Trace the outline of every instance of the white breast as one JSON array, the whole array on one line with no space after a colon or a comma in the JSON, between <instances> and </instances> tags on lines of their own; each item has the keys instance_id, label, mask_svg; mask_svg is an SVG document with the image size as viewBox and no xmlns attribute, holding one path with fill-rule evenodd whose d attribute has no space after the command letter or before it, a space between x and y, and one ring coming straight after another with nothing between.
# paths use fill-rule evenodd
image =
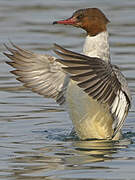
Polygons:
<instances>
[{"instance_id":1,"label":"white breast","mask_svg":"<svg viewBox=\"0 0 135 180\"><path fill-rule=\"evenodd\" d=\"M102 59L103 60L108 61L110 58L109 44L108 41L108 32L104 31L106 32L103 32L95 36L89 36L89 34L86 38L83 49L83 53L88 56L93 57L97 57Z\"/></svg>"},{"instance_id":2,"label":"white breast","mask_svg":"<svg viewBox=\"0 0 135 180\"><path fill-rule=\"evenodd\" d=\"M78 87L75 81L72 80L71 79L67 89L67 93L66 98L70 116L73 122L76 131L78 135L81 139L94 138L102 139L111 138L112 136L112 124L113 122L112 117L109 111L107 106L102 106L96 101L89 97L82 89ZM97 57L102 59L106 61L109 61L109 49L108 38L108 34L107 32L103 32L98 35L93 37L87 36L84 46L83 51L84 54L93 57Z\"/></svg>"},{"instance_id":3,"label":"white breast","mask_svg":"<svg viewBox=\"0 0 135 180\"><path fill-rule=\"evenodd\" d=\"M82 89L78 87L75 81L71 80L68 87L67 92L67 97L66 99L68 104L70 117L71 117L75 130L80 138L83 139L96 138L100 139L104 139L111 138L113 133L112 130L112 124L113 122L112 117L109 111L107 106L102 106L95 100L94 100L87 95Z\"/></svg>"}]
</instances>

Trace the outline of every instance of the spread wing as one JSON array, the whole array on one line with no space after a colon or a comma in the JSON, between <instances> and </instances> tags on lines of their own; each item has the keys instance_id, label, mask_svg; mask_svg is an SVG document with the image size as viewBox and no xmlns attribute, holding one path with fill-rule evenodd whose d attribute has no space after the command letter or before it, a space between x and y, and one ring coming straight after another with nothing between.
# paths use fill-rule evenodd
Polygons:
<instances>
[{"instance_id":1,"label":"spread wing","mask_svg":"<svg viewBox=\"0 0 135 180\"><path fill-rule=\"evenodd\" d=\"M63 58L61 59L57 59L57 61L64 65L63 67L64 71L65 71L70 74L70 78L75 81L76 81L78 86L84 90L87 94L97 101L102 104L107 104L112 115L114 120L113 126L114 130L114 133L113 138L121 128L127 115L130 105L131 99L128 88L127 83L124 77L119 71L117 67L110 64L98 58L90 57L77 53L67 50L55 44L55 47L59 50L55 50L56 54Z\"/></svg>"},{"instance_id":2,"label":"spread wing","mask_svg":"<svg viewBox=\"0 0 135 180\"><path fill-rule=\"evenodd\" d=\"M4 53L11 61L5 62L15 68L15 70L11 71L11 72L17 76L17 80L23 82L24 86L32 90L32 91L44 96L45 97L50 97L56 99L56 100L59 104L63 104L65 101L64 93L65 89L64 85L66 85L65 80L66 75L64 71L62 70L61 65L60 63L56 62L56 58L48 55L44 55L36 54L27 50L21 48L17 46L12 43L12 46L15 48L10 48L5 45L7 49L10 53Z\"/></svg>"}]
</instances>

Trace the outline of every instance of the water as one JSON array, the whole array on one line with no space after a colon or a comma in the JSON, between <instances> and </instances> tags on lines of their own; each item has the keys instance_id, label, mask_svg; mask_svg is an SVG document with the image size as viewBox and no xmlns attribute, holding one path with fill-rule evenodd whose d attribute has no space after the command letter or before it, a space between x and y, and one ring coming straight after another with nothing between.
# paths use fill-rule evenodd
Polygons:
<instances>
[{"instance_id":1,"label":"water","mask_svg":"<svg viewBox=\"0 0 135 180\"><path fill-rule=\"evenodd\" d=\"M132 94L132 108L131 108L123 128L125 139L119 142L105 141L80 141L69 136L72 125L67 113L51 99L46 99L23 88L20 83L16 81L14 76L8 72L12 69L3 62L8 59L1 54L0 69L0 159L0 180L28 179L65 180L71 179L73 180L84 179L100 180L107 179L112 180L135 179L135 112L134 108L135 104L135 39L135 1L117 0L110 1L106 0L102 1L98 0L68 0L70 1L54 0L47 1L37 0L22 1L14 0L0 0L0 52L6 51L2 43L7 43L11 40L22 47L40 53L46 53L54 55L52 50L54 42L60 44L67 48L81 52L85 34L82 30L66 26L51 25L53 21L65 18L70 16L74 10L85 7L97 7L102 9L111 21L109 26L111 51L112 62L118 65L127 78Z\"/></svg>"}]
</instances>

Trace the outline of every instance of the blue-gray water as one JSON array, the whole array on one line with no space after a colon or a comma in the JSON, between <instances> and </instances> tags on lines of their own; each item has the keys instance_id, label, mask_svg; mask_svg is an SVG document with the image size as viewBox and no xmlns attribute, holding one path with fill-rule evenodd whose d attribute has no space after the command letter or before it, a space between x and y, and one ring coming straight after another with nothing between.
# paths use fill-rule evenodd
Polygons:
<instances>
[{"instance_id":1,"label":"blue-gray water","mask_svg":"<svg viewBox=\"0 0 135 180\"><path fill-rule=\"evenodd\" d=\"M3 62L8 59L1 54L0 69L0 180L32 179L41 180L39 179L53 180L74 180L83 179L99 180L103 179L116 180L120 180L135 179L135 100L134 96L135 92L135 0L117 0L110 1L106 0L56 0L30 0L26 1L16 0L0 0L0 52L6 51L2 43L8 43L10 39L15 43L24 48L40 53L46 53L54 55L52 50L54 42L60 44L67 48L81 52L85 34L83 30L65 26L52 25L53 21L65 18L71 16L72 12L78 9L86 7L97 7L102 9L111 21L108 29L110 33L111 57L113 63L119 65L122 71L127 78L132 95L132 105L124 126L123 131L126 138L120 142L98 141L79 141L69 137L69 133L72 126L71 122L66 112L51 99L46 99L23 88L20 83L16 81L14 76L8 72L12 69Z\"/></svg>"}]
</instances>

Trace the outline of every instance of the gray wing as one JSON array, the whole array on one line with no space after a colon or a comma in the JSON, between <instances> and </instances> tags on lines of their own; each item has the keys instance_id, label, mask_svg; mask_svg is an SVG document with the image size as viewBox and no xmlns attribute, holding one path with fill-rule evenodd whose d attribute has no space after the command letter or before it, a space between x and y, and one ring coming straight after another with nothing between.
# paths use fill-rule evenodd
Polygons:
<instances>
[{"instance_id":1,"label":"gray wing","mask_svg":"<svg viewBox=\"0 0 135 180\"><path fill-rule=\"evenodd\" d=\"M11 61L5 62L15 68L15 70L11 71L11 72L17 76L17 80L23 82L24 86L41 95L48 98L49 97L54 98L59 104L63 104L65 101L65 95L64 97L65 91L66 86L65 88L63 85L68 85L65 82L66 73L62 70L61 65L60 63L56 62L56 58L48 55L44 55L36 54L27 50L21 48L17 46L12 43L12 46L15 48L10 48L5 45L8 50L11 53L4 53Z\"/></svg>"},{"instance_id":2,"label":"gray wing","mask_svg":"<svg viewBox=\"0 0 135 180\"><path fill-rule=\"evenodd\" d=\"M102 104L107 104L114 120L113 126L114 130L114 134L113 135L114 137L121 128L127 115L130 106L131 100L129 93L128 87L125 79L124 76L119 76L119 74L121 74L116 67L98 58L90 57L64 49L58 45L54 46L59 50L55 51L58 55L62 57L62 59L57 59L57 61L64 65L63 69L70 74L70 78L75 81L76 81L78 86L84 90L87 94L97 101Z\"/></svg>"},{"instance_id":3,"label":"gray wing","mask_svg":"<svg viewBox=\"0 0 135 180\"><path fill-rule=\"evenodd\" d=\"M127 81L122 73L121 73L119 68L115 65L113 65L113 70L115 73L119 82L120 82L122 90L123 90L123 93L124 91L131 103L131 98L132 100L131 96L128 86L128 85Z\"/></svg>"}]
</instances>

